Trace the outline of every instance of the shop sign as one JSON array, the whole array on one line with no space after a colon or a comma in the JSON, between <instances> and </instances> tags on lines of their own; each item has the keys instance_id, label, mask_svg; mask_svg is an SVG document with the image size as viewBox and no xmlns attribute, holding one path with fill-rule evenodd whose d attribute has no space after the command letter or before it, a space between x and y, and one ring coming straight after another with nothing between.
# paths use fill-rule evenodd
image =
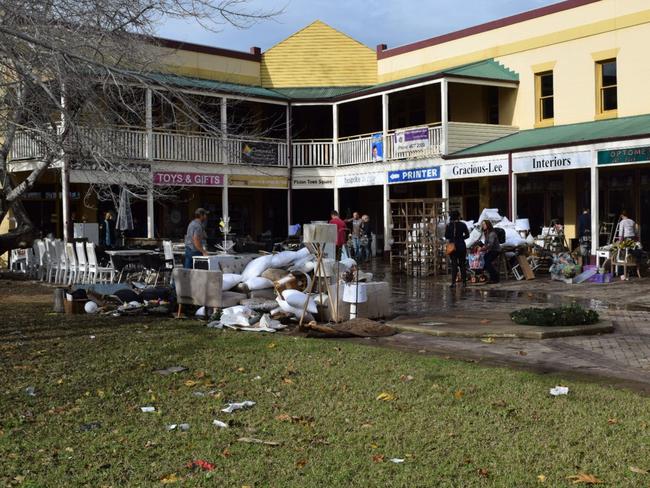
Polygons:
<instances>
[{"instance_id":1,"label":"shop sign","mask_svg":"<svg viewBox=\"0 0 650 488\"><path fill-rule=\"evenodd\" d=\"M456 179L504 175L508 175L508 163L507 159L496 159L494 160L481 160L448 164L443 167L444 175L447 179Z\"/></svg>"},{"instance_id":2,"label":"shop sign","mask_svg":"<svg viewBox=\"0 0 650 488\"><path fill-rule=\"evenodd\" d=\"M229 175L229 186L236 187L267 188L284 189L288 188L288 178L283 176L263 175Z\"/></svg>"},{"instance_id":3,"label":"shop sign","mask_svg":"<svg viewBox=\"0 0 650 488\"><path fill-rule=\"evenodd\" d=\"M429 132L429 128L425 126L426 127L421 127L406 129L399 129L394 132L394 150L397 155L418 151L426 150L430 147Z\"/></svg>"},{"instance_id":4,"label":"shop sign","mask_svg":"<svg viewBox=\"0 0 650 488\"><path fill-rule=\"evenodd\" d=\"M165 186L177 186L200 187L219 187L223 186L224 180L224 176L221 174L210 174L189 172L171 171L167 171L163 172L153 172L153 179L154 185Z\"/></svg>"},{"instance_id":5,"label":"shop sign","mask_svg":"<svg viewBox=\"0 0 650 488\"><path fill-rule=\"evenodd\" d=\"M334 184L334 177L295 177L292 181L292 188L298 189L323 188L332 188Z\"/></svg>"},{"instance_id":6,"label":"shop sign","mask_svg":"<svg viewBox=\"0 0 650 488\"><path fill-rule=\"evenodd\" d=\"M376 172L378 173L369 173L350 175L341 175L337 176L337 185L339 188L360 187L382 185L386 182L385 173Z\"/></svg>"},{"instance_id":7,"label":"shop sign","mask_svg":"<svg viewBox=\"0 0 650 488\"><path fill-rule=\"evenodd\" d=\"M592 155L591 151L579 151L581 152L561 153L553 153L520 157L513 157L513 172L518 173L527 173L577 169L582 168L590 168L592 161Z\"/></svg>"},{"instance_id":8,"label":"shop sign","mask_svg":"<svg viewBox=\"0 0 650 488\"><path fill-rule=\"evenodd\" d=\"M376 162L383 161L384 159L383 134L384 133L376 133L371 136L371 161Z\"/></svg>"},{"instance_id":9,"label":"shop sign","mask_svg":"<svg viewBox=\"0 0 650 488\"><path fill-rule=\"evenodd\" d=\"M642 147L637 147L621 149L615 149L604 151L598 151L598 164L603 165L646 162L650 161L650 146L646 146Z\"/></svg>"},{"instance_id":10,"label":"shop sign","mask_svg":"<svg viewBox=\"0 0 650 488\"><path fill-rule=\"evenodd\" d=\"M388 172L388 183L391 184L433 180L437 180L441 178L440 166L433 166L435 167L412 169L408 169L397 171L392 171Z\"/></svg>"}]
</instances>

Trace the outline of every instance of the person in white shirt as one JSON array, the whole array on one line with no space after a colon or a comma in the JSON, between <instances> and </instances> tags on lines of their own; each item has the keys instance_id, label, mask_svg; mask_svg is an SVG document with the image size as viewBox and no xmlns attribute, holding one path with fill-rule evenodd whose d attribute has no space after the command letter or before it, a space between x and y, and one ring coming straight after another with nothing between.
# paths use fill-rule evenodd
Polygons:
<instances>
[{"instance_id":1,"label":"person in white shirt","mask_svg":"<svg viewBox=\"0 0 650 488\"><path fill-rule=\"evenodd\" d=\"M633 220L629 218L625 210L621 212L619 226L619 234L618 236L620 241L628 239L636 239L636 224Z\"/></svg>"}]
</instances>

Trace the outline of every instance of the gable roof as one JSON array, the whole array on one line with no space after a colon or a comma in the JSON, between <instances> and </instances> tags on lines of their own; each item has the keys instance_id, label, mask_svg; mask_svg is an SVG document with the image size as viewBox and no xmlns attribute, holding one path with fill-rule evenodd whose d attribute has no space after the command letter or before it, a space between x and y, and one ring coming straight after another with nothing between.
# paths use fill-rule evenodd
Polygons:
<instances>
[{"instance_id":1,"label":"gable roof","mask_svg":"<svg viewBox=\"0 0 650 488\"><path fill-rule=\"evenodd\" d=\"M453 158L519 152L535 149L566 146L629 138L650 137L650 115L635 116L543 128L527 130L457 152L449 157Z\"/></svg>"}]
</instances>

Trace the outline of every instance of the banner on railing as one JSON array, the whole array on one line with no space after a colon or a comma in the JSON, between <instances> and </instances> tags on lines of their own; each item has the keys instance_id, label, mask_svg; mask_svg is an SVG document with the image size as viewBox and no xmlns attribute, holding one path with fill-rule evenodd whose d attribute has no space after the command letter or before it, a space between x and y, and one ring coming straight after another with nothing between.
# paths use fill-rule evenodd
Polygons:
<instances>
[{"instance_id":1,"label":"banner on railing","mask_svg":"<svg viewBox=\"0 0 650 488\"><path fill-rule=\"evenodd\" d=\"M377 133L372 135L371 140L372 162L379 162L384 160L383 133Z\"/></svg>"},{"instance_id":2,"label":"banner on railing","mask_svg":"<svg viewBox=\"0 0 650 488\"><path fill-rule=\"evenodd\" d=\"M420 127L405 129L397 129L394 134L394 150L397 156L407 153L418 151L426 150L430 148L429 132L429 128L425 126L426 127Z\"/></svg>"},{"instance_id":3,"label":"banner on railing","mask_svg":"<svg viewBox=\"0 0 650 488\"><path fill-rule=\"evenodd\" d=\"M164 186L177 186L200 187L219 187L223 186L224 180L224 175L220 174L211 174L187 172L167 171L169 172L153 172L153 181L155 185Z\"/></svg>"},{"instance_id":4,"label":"banner on railing","mask_svg":"<svg viewBox=\"0 0 650 488\"><path fill-rule=\"evenodd\" d=\"M248 141L243 143L242 147L243 163L255 165L278 165L278 145L276 144L262 141Z\"/></svg>"}]
</instances>

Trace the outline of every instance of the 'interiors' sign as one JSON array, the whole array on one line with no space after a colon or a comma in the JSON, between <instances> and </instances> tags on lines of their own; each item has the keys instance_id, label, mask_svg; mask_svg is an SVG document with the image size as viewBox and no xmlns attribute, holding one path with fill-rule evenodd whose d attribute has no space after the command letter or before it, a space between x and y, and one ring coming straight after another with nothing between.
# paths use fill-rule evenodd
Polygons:
<instances>
[{"instance_id":1,"label":"'interiors' sign","mask_svg":"<svg viewBox=\"0 0 650 488\"><path fill-rule=\"evenodd\" d=\"M545 153L523 156L517 156L513 157L513 173L528 173L543 172L589 168L592 162L592 155L591 151L577 151L579 152L561 153Z\"/></svg>"}]
</instances>

